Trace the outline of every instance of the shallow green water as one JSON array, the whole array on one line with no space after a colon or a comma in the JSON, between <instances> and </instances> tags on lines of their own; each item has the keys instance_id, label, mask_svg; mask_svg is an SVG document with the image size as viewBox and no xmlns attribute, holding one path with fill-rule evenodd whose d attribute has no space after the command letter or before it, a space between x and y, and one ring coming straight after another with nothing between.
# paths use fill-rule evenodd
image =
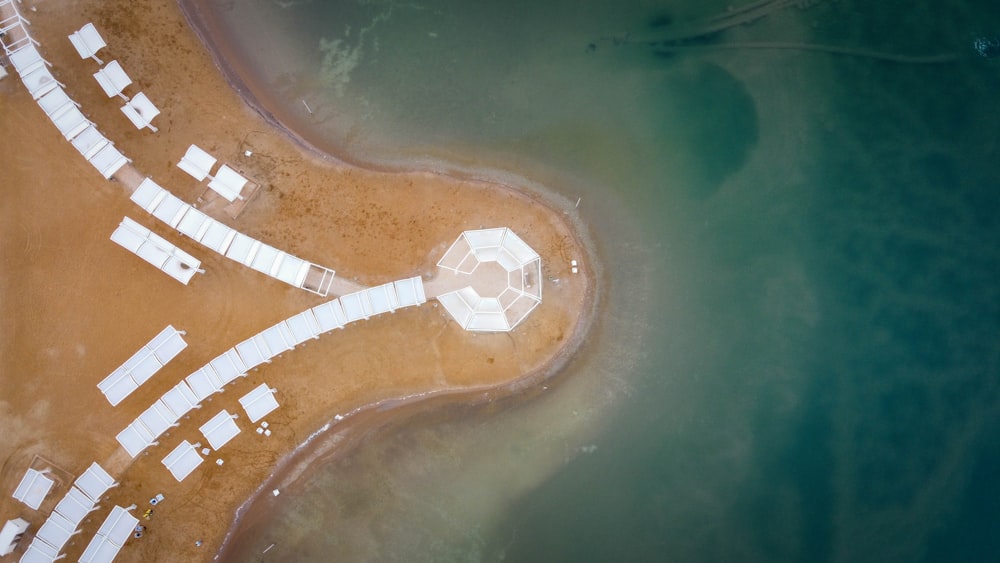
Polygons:
<instances>
[{"instance_id":1,"label":"shallow green water","mask_svg":"<svg viewBox=\"0 0 1000 563\"><path fill-rule=\"evenodd\" d=\"M1000 7L980 1L881 7L843 0L788 7L709 39L708 43L803 42L908 54L956 53L948 65L897 64L812 52L752 48L664 52L638 40L725 10L726 2L503 2L273 2L238 0L216 6L229 25L254 39L242 47L297 126L308 126L357 159L406 165L438 163L517 174L577 200L609 274L608 313L571 376L528 405L421 420L368 442L349 458L328 465L297 494L275 499L273 518L240 540L244 560L275 543L266 557L285 560L512 561L980 560L996 558L1000 489L996 483L1000 336L997 274L1000 270L1000 62L975 55L974 37L1000 33Z\"/></svg>"}]
</instances>

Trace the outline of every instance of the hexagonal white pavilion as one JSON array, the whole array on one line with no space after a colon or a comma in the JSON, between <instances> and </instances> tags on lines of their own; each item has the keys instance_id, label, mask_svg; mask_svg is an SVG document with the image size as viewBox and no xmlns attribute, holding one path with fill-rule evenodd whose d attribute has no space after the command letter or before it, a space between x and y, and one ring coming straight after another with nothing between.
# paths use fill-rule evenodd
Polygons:
<instances>
[{"instance_id":1,"label":"hexagonal white pavilion","mask_svg":"<svg viewBox=\"0 0 1000 563\"><path fill-rule=\"evenodd\" d=\"M464 231L439 261L438 266L459 276L468 276L469 285L437 296L438 300L455 320L466 330L475 331L500 332L513 330L541 301L542 295L541 259L537 253L507 227Z\"/></svg>"}]
</instances>

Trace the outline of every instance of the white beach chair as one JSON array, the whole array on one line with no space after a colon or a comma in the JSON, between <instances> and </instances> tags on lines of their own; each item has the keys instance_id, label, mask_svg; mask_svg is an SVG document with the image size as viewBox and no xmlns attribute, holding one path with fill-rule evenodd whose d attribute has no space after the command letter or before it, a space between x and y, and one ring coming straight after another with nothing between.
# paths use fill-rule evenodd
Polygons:
<instances>
[{"instance_id":1,"label":"white beach chair","mask_svg":"<svg viewBox=\"0 0 1000 563\"><path fill-rule=\"evenodd\" d=\"M192 143L177 165L179 167L197 180L202 181L209 176L212 168L216 164L216 159L202 149Z\"/></svg>"},{"instance_id":2,"label":"white beach chair","mask_svg":"<svg viewBox=\"0 0 1000 563\"><path fill-rule=\"evenodd\" d=\"M276 389L269 388L267 384L262 384L239 399L251 423L255 423L262 418L279 407L279 405L274 396Z\"/></svg>"},{"instance_id":3,"label":"white beach chair","mask_svg":"<svg viewBox=\"0 0 1000 563\"><path fill-rule=\"evenodd\" d=\"M264 363L270 362L272 355L262 334L258 334L236 345L235 348L248 371Z\"/></svg>"},{"instance_id":4,"label":"white beach chair","mask_svg":"<svg viewBox=\"0 0 1000 563\"><path fill-rule=\"evenodd\" d=\"M341 296L340 300L349 323L364 319L368 319L372 313L372 307L369 300L368 295L364 290Z\"/></svg>"},{"instance_id":5,"label":"white beach chair","mask_svg":"<svg viewBox=\"0 0 1000 563\"><path fill-rule=\"evenodd\" d=\"M22 81L25 86L34 99L36 100L58 87L66 87L62 83L58 82L51 73L48 68L43 65L35 68L31 72L21 75Z\"/></svg>"},{"instance_id":6,"label":"white beach chair","mask_svg":"<svg viewBox=\"0 0 1000 563\"><path fill-rule=\"evenodd\" d=\"M185 381L196 397L199 403L215 393L222 392L225 384L220 379L218 375L214 370L211 365L205 365L185 378Z\"/></svg>"},{"instance_id":7,"label":"white beach chair","mask_svg":"<svg viewBox=\"0 0 1000 563\"><path fill-rule=\"evenodd\" d=\"M133 253L183 284L187 285L195 273L205 273L200 267L201 262L192 256L128 217L124 217L120 225L111 235L111 240Z\"/></svg>"},{"instance_id":8,"label":"white beach chair","mask_svg":"<svg viewBox=\"0 0 1000 563\"><path fill-rule=\"evenodd\" d=\"M199 428L200 432L204 435L213 450L218 450L241 432L235 421L238 415L231 415L227 410L223 410Z\"/></svg>"},{"instance_id":9,"label":"white beach chair","mask_svg":"<svg viewBox=\"0 0 1000 563\"><path fill-rule=\"evenodd\" d=\"M294 340L295 345L301 344L310 339L318 339L321 332L320 325L313 314L311 308L291 317L286 320L286 324L291 332Z\"/></svg>"},{"instance_id":10,"label":"white beach chair","mask_svg":"<svg viewBox=\"0 0 1000 563\"><path fill-rule=\"evenodd\" d=\"M75 524L69 521L64 517L57 513L53 512L36 532L35 537L49 544L58 550L61 550L72 536L79 533Z\"/></svg>"},{"instance_id":11,"label":"white beach chair","mask_svg":"<svg viewBox=\"0 0 1000 563\"><path fill-rule=\"evenodd\" d=\"M152 213L161 202L165 199L169 192L160 186L154 181L148 177L143 180L129 198L146 211Z\"/></svg>"},{"instance_id":12,"label":"white beach chair","mask_svg":"<svg viewBox=\"0 0 1000 563\"><path fill-rule=\"evenodd\" d=\"M85 159L90 159L111 142L91 124L76 136L72 138L71 143Z\"/></svg>"},{"instance_id":13,"label":"white beach chair","mask_svg":"<svg viewBox=\"0 0 1000 563\"><path fill-rule=\"evenodd\" d=\"M120 506L115 506L84 550L79 561L83 563L111 563L126 542L132 535L139 522L138 518L131 515L129 511L135 508L135 504L126 509Z\"/></svg>"},{"instance_id":14,"label":"white beach chair","mask_svg":"<svg viewBox=\"0 0 1000 563\"><path fill-rule=\"evenodd\" d=\"M216 220L209 218L208 222L209 226L199 242L220 254L225 255L231 245L237 236L237 231Z\"/></svg>"},{"instance_id":15,"label":"white beach chair","mask_svg":"<svg viewBox=\"0 0 1000 563\"><path fill-rule=\"evenodd\" d=\"M12 496L31 508L37 510L46 496L47 496L54 483L52 479L48 477L42 472L29 468L16 488Z\"/></svg>"},{"instance_id":16,"label":"white beach chair","mask_svg":"<svg viewBox=\"0 0 1000 563\"><path fill-rule=\"evenodd\" d=\"M241 192L248 180L226 164L222 166L213 179L208 184L209 188L215 191L231 202L237 199L242 199Z\"/></svg>"},{"instance_id":17,"label":"white beach chair","mask_svg":"<svg viewBox=\"0 0 1000 563\"><path fill-rule=\"evenodd\" d=\"M328 332L334 329L342 329L347 321L346 316L341 306L339 299L335 299L312 308L313 313L320 325L322 332Z\"/></svg>"},{"instance_id":18,"label":"white beach chair","mask_svg":"<svg viewBox=\"0 0 1000 563\"><path fill-rule=\"evenodd\" d=\"M103 469L97 462L93 462L84 473L79 476L73 484L77 488L95 503L100 501L102 495L108 490L119 485L106 470Z\"/></svg>"},{"instance_id":19,"label":"white beach chair","mask_svg":"<svg viewBox=\"0 0 1000 563\"><path fill-rule=\"evenodd\" d=\"M74 486L69 488L66 494L54 508L54 513L58 513L75 526L78 526L86 516L89 513L97 508L94 501L76 487Z\"/></svg>"},{"instance_id":20,"label":"white beach chair","mask_svg":"<svg viewBox=\"0 0 1000 563\"><path fill-rule=\"evenodd\" d=\"M95 54L106 46L106 42L97 30L93 23L87 23L79 30L68 36L73 45L82 59L91 58L95 60L100 66L104 64Z\"/></svg>"},{"instance_id":21,"label":"white beach chair","mask_svg":"<svg viewBox=\"0 0 1000 563\"><path fill-rule=\"evenodd\" d=\"M123 90L131 84L132 80L125 72L118 61L114 59L93 75L103 90L109 98L119 96L128 102L129 98L123 94Z\"/></svg>"},{"instance_id":22,"label":"white beach chair","mask_svg":"<svg viewBox=\"0 0 1000 563\"><path fill-rule=\"evenodd\" d=\"M53 121L63 112L72 107L80 108L80 105L71 99L61 87L57 87L46 94L38 98L37 103L43 110Z\"/></svg>"},{"instance_id":23,"label":"white beach chair","mask_svg":"<svg viewBox=\"0 0 1000 563\"><path fill-rule=\"evenodd\" d=\"M184 440L162 460L163 465L167 468L178 482L182 481L204 461L200 454L197 451L196 446L185 440Z\"/></svg>"},{"instance_id":24,"label":"white beach chair","mask_svg":"<svg viewBox=\"0 0 1000 563\"><path fill-rule=\"evenodd\" d=\"M174 414L178 420L191 410L197 408L201 408L198 398L186 382L182 380L173 388L165 393L160 399Z\"/></svg>"},{"instance_id":25,"label":"white beach chair","mask_svg":"<svg viewBox=\"0 0 1000 563\"><path fill-rule=\"evenodd\" d=\"M8 55L10 61L19 75L24 75L42 66L52 67L51 63L45 60L37 49L33 43L28 44L13 52Z\"/></svg>"},{"instance_id":26,"label":"white beach chair","mask_svg":"<svg viewBox=\"0 0 1000 563\"><path fill-rule=\"evenodd\" d=\"M148 128L155 133L159 130L151 124L153 118L159 115L160 111L148 98L143 92L139 92L120 109L138 129Z\"/></svg>"},{"instance_id":27,"label":"white beach chair","mask_svg":"<svg viewBox=\"0 0 1000 563\"><path fill-rule=\"evenodd\" d=\"M92 125L90 121L83 114L78 107L71 105L57 117L51 120L67 140L71 140Z\"/></svg>"},{"instance_id":28,"label":"white beach chair","mask_svg":"<svg viewBox=\"0 0 1000 563\"><path fill-rule=\"evenodd\" d=\"M134 458L146 448L155 445L159 443L156 439L144 425L137 421L131 423L116 436L116 439L131 457Z\"/></svg>"},{"instance_id":29,"label":"white beach chair","mask_svg":"<svg viewBox=\"0 0 1000 563\"><path fill-rule=\"evenodd\" d=\"M247 369L239 355L233 347L209 362L210 366L218 376L220 382L224 385L228 384L240 377L245 377Z\"/></svg>"},{"instance_id":30,"label":"white beach chair","mask_svg":"<svg viewBox=\"0 0 1000 563\"><path fill-rule=\"evenodd\" d=\"M131 161L115 148L113 144L109 143L88 160L106 179L110 179L120 169Z\"/></svg>"}]
</instances>

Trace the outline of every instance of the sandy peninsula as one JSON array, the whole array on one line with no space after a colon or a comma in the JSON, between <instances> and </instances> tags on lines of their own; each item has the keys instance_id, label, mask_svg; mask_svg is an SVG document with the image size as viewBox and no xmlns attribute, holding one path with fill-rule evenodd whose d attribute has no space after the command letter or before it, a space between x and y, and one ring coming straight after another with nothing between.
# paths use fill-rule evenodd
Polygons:
<instances>
[{"instance_id":1,"label":"sandy peninsula","mask_svg":"<svg viewBox=\"0 0 1000 563\"><path fill-rule=\"evenodd\" d=\"M213 357L266 327L326 300L224 259L163 225L129 200L125 184L103 179L56 130L14 74L0 81L0 355L0 417L5 422L0 445L1 519L25 517L36 531L76 477L95 460L120 481L63 550L71 561L79 556L113 505L139 505L140 515L156 493L164 495L141 538L128 541L118 561L210 561L217 553L238 509L310 435L337 417L404 400L455 395L455 400L489 400L553 374L582 343L596 307L596 272L566 202L495 183L456 178L431 171L405 172L377 171L349 165L311 148L251 105L230 85L175 3L169 0L25 0L20 6L53 72L87 117L131 159L133 167L186 201L202 201L205 212L236 229L310 261L336 269L339 278L367 286L418 275L435 276L437 260L463 229L509 226L542 256L545 282L543 303L511 334L474 334L463 330L434 302L349 325L300 347L249 373L186 417L154 446L132 460L114 436L167 390ZM237 398L262 382L276 388L281 407L267 417L273 434L263 438L245 418L238 420L242 432L179 484L160 462L181 440L204 441L197 428L222 409L242 414ZM163 112L153 121L160 131L136 130L91 76L100 66L77 56L66 35L92 21L108 41L102 60L119 60L135 82L125 92L144 92ZM169 323L186 332L187 350L116 407L111 407L95 385ZM206 271L184 287L107 239L125 215L200 258ZM235 219L175 163L193 142L240 170L261 188ZM56 484L37 512L9 497L28 467L50 467ZM347 416L376 426L395 412L389 408L374 416ZM571 258L584 264L579 276L568 271Z\"/></svg>"}]
</instances>

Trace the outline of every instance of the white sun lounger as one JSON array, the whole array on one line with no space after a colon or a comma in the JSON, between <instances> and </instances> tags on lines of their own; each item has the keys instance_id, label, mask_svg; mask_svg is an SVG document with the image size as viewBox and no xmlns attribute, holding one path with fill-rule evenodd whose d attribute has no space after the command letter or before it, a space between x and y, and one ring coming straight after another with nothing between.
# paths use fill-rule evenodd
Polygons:
<instances>
[{"instance_id":1,"label":"white sun lounger","mask_svg":"<svg viewBox=\"0 0 1000 563\"><path fill-rule=\"evenodd\" d=\"M22 81L35 100L37 100L42 96L60 86L64 87L64 85L57 81L48 68L43 65L21 76Z\"/></svg>"},{"instance_id":2,"label":"white sun lounger","mask_svg":"<svg viewBox=\"0 0 1000 563\"><path fill-rule=\"evenodd\" d=\"M423 282L422 278L418 276L393 282L394 284L399 308L418 305L425 303L426 299Z\"/></svg>"},{"instance_id":3,"label":"white sun lounger","mask_svg":"<svg viewBox=\"0 0 1000 563\"><path fill-rule=\"evenodd\" d=\"M133 421L115 437L117 440L130 456L134 458L146 448L158 444L157 438L139 421Z\"/></svg>"},{"instance_id":4,"label":"white sun lounger","mask_svg":"<svg viewBox=\"0 0 1000 563\"><path fill-rule=\"evenodd\" d=\"M399 306L394 284L388 283L364 290L372 307L372 314L376 315L388 312L394 312Z\"/></svg>"},{"instance_id":5,"label":"white sun lounger","mask_svg":"<svg viewBox=\"0 0 1000 563\"><path fill-rule=\"evenodd\" d=\"M253 260L258 250L262 245L262 243L241 233L237 232L225 254L225 256L235 261L248 266Z\"/></svg>"},{"instance_id":6,"label":"white sun lounger","mask_svg":"<svg viewBox=\"0 0 1000 563\"><path fill-rule=\"evenodd\" d=\"M246 376L246 368L236 350L231 348L219 356L209 362L209 364L218 376L220 382L224 385L236 380L237 378Z\"/></svg>"},{"instance_id":7,"label":"white sun lounger","mask_svg":"<svg viewBox=\"0 0 1000 563\"><path fill-rule=\"evenodd\" d=\"M311 308L287 319L285 322L292 334L294 341L294 345L300 344L310 339L317 339L321 333L321 329L318 322L313 314Z\"/></svg>"},{"instance_id":8,"label":"white sun lounger","mask_svg":"<svg viewBox=\"0 0 1000 563\"><path fill-rule=\"evenodd\" d=\"M129 513L130 508L127 509L116 505L112 510L86 548L80 558L80 563L111 563L134 531L140 521Z\"/></svg>"},{"instance_id":9,"label":"white sun lounger","mask_svg":"<svg viewBox=\"0 0 1000 563\"><path fill-rule=\"evenodd\" d=\"M153 215L168 225L172 228L176 228L187 212L191 208L190 205L167 191L166 195L152 212Z\"/></svg>"},{"instance_id":10,"label":"white sun lounger","mask_svg":"<svg viewBox=\"0 0 1000 563\"><path fill-rule=\"evenodd\" d=\"M132 161L126 157L111 144L109 143L96 154L87 160L107 179L110 179L113 175L125 165Z\"/></svg>"},{"instance_id":11,"label":"white sun lounger","mask_svg":"<svg viewBox=\"0 0 1000 563\"><path fill-rule=\"evenodd\" d=\"M238 232L222 223L210 218L208 222L209 225L199 242L220 254L225 255L238 234Z\"/></svg>"},{"instance_id":12,"label":"white sun lounger","mask_svg":"<svg viewBox=\"0 0 1000 563\"><path fill-rule=\"evenodd\" d=\"M186 440L182 442L161 461L164 465L171 473L178 482L182 481L204 461L194 446Z\"/></svg>"},{"instance_id":13,"label":"white sun lounger","mask_svg":"<svg viewBox=\"0 0 1000 563\"><path fill-rule=\"evenodd\" d=\"M160 186L150 178L143 178L143 180L130 197L132 201L150 213L160 204L169 192Z\"/></svg>"},{"instance_id":14,"label":"white sun lounger","mask_svg":"<svg viewBox=\"0 0 1000 563\"><path fill-rule=\"evenodd\" d=\"M173 326L169 325L142 347L119 367L97 385L113 406L117 404L149 379L184 349L187 345L182 336L185 332L176 330Z\"/></svg>"},{"instance_id":15,"label":"white sun lounger","mask_svg":"<svg viewBox=\"0 0 1000 563\"><path fill-rule=\"evenodd\" d=\"M241 432L235 421L238 415L231 415L227 410L223 410L199 428L200 432L203 434L213 450L218 450Z\"/></svg>"},{"instance_id":16,"label":"white sun lounger","mask_svg":"<svg viewBox=\"0 0 1000 563\"><path fill-rule=\"evenodd\" d=\"M72 536L79 532L76 525L57 513L52 513L37 531L35 537L47 543L58 550L61 550Z\"/></svg>"},{"instance_id":17,"label":"white sun lounger","mask_svg":"<svg viewBox=\"0 0 1000 563\"><path fill-rule=\"evenodd\" d=\"M209 176L212 168L216 164L216 159L196 145L192 144L177 165L179 167L197 180L202 181Z\"/></svg>"},{"instance_id":18,"label":"white sun lounger","mask_svg":"<svg viewBox=\"0 0 1000 563\"><path fill-rule=\"evenodd\" d=\"M223 165L212 180L208 184L209 188L215 191L231 202L237 199L242 199L241 192L248 180L227 165Z\"/></svg>"},{"instance_id":19,"label":"white sun lounger","mask_svg":"<svg viewBox=\"0 0 1000 563\"><path fill-rule=\"evenodd\" d=\"M196 394L192 391L187 382L182 380L174 387L163 395L160 400L172 411L178 420L194 408L200 408L200 403Z\"/></svg>"},{"instance_id":20,"label":"white sun lounger","mask_svg":"<svg viewBox=\"0 0 1000 563\"><path fill-rule=\"evenodd\" d=\"M92 58L99 64L104 64L95 54L107 45L106 43L96 28L92 23L87 23L79 30L69 35L69 39L82 59Z\"/></svg>"},{"instance_id":21,"label":"white sun lounger","mask_svg":"<svg viewBox=\"0 0 1000 563\"><path fill-rule=\"evenodd\" d=\"M262 334L258 334L236 345L235 348L247 370L253 369L263 363L269 362L272 355Z\"/></svg>"},{"instance_id":22,"label":"white sun lounger","mask_svg":"<svg viewBox=\"0 0 1000 563\"><path fill-rule=\"evenodd\" d=\"M90 159L106 146L112 143L92 125L88 123L81 132L71 139L71 143L85 159Z\"/></svg>"},{"instance_id":23,"label":"white sun lounger","mask_svg":"<svg viewBox=\"0 0 1000 563\"><path fill-rule=\"evenodd\" d=\"M88 128L92 126L91 122L84 115L77 106L70 105L56 117L52 118L52 121L67 140L71 140Z\"/></svg>"},{"instance_id":24,"label":"white sun lounger","mask_svg":"<svg viewBox=\"0 0 1000 563\"><path fill-rule=\"evenodd\" d=\"M93 462L84 473L79 476L74 483L75 488L76 487L96 504L104 493L111 488L118 486L118 484L98 463Z\"/></svg>"},{"instance_id":25,"label":"white sun lounger","mask_svg":"<svg viewBox=\"0 0 1000 563\"><path fill-rule=\"evenodd\" d=\"M137 420L143 424L153 436L158 438L170 428L178 425L178 418L173 411L163 403L160 398L145 411L138 416Z\"/></svg>"},{"instance_id":26,"label":"white sun lounger","mask_svg":"<svg viewBox=\"0 0 1000 563\"><path fill-rule=\"evenodd\" d=\"M276 389L270 388L266 384L262 384L239 399L251 423L255 423L262 418L279 407L279 405L274 396Z\"/></svg>"},{"instance_id":27,"label":"white sun lounger","mask_svg":"<svg viewBox=\"0 0 1000 563\"><path fill-rule=\"evenodd\" d=\"M50 118L54 120L64 111L71 107L80 107L80 105L71 99L61 87L58 87L37 99L37 103Z\"/></svg>"},{"instance_id":28,"label":"white sun lounger","mask_svg":"<svg viewBox=\"0 0 1000 563\"><path fill-rule=\"evenodd\" d=\"M340 300L349 323L364 319L368 319L372 313L372 308L367 293L363 290L361 291L341 296Z\"/></svg>"},{"instance_id":29,"label":"white sun lounger","mask_svg":"<svg viewBox=\"0 0 1000 563\"><path fill-rule=\"evenodd\" d=\"M196 371L185 378L185 380L192 391L200 402L215 393L223 391L224 384L214 370L211 365L206 365Z\"/></svg>"},{"instance_id":30,"label":"white sun lounger","mask_svg":"<svg viewBox=\"0 0 1000 563\"><path fill-rule=\"evenodd\" d=\"M186 286L195 273L204 273L199 269L201 264L198 260L129 218L125 217L120 225L111 236L112 240L182 283Z\"/></svg>"},{"instance_id":31,"label":"white sun lounger","mask_svg":"<svg viewBox=\"0 0 1000 563\"><path fill-rule=\"evenodd\" d=\"M262 331L261 335L264 339L271 354L272 358L294 348L294 337L284 320Z\"/></svg>"},{"instance_id":32,"label":"white sun lounger","mask_svg":"<svg viewBox=\"0 0 1000 563\"><path fill-rule=\"evenodd\" d=\"M103 90L109 98L116 96L120 96L127 101L129 98L123 94L123 90L131 84L132 80L125 72L118 61L114 59L93 75Z\"/></svg>"},{"instance_id":33,"label":"white sun lounger","mask_svg":"<svg viewBox=\"0 0 1000 563\"><path fill-rule=\"evenodd\" d=\"M343 328L347 320L339 301L339 298L312 308L312 311L320 327L321 332L325 333L334 329Z\"/></svg>"},{"instance_id":34,"label":"white sun lounger","mask_svg":"<svg viewBox=\"0 0 1000 563\"><path fill-rule=\"evenodd\" d=\"M42 540L35 538L32 542L24 554L19 561L21 563L51 563L66 556L59 554L59 550L51 546Z\"/></svg>"},{"instance_id":35,"label":"white sun lounger","mask_svg":"<svg viewBox=\"0 0 1000 563\"><path fill-rule=\"evenodd\" d=\"M34 44L28 43L27 45L13 52L8 55L10 61L19 75L24 75L42 66L46 66L51 67L52 65L42 57Z\"/></svg>"},{"instance_id":36,"label":"white sun lounger","mask_svg":"<svg viewBox=\"0 0 1000 563\"><path fill-rule=\"evenodd\" d=\"M97 508L93 500L88 497L76 487L72 486L56 506L53 512L59 514L68 521L72 523L74 527L78 526L86 515Z\"/></svg>"},{"instance_id":37,"label":"white sun lounger","mask_svg":"<svg viewBox=\"0 0 1000 563\"><path fill-rule=\"evenodd\" d=\"M302 287L311 265L306 261L286 253L282 253L283 255L282 260L274 265L270 274L273 277L296 287Z\"/></svg>"},{"instance_id":38,"label":"white sun lounger","mask_svg":"<svg viewBox=\"0 0 1000 563\"><path fill-rule=\"evenodd\" d=\"M12 496L31 508L37 510L55 482L43 473L34 469L29 468L16 488Z\"/></svg>"},{"instance_id":39,"label":"white sun lounger","mask_svg":"<svg viewBox=\"0 0 1000 563\"><path fill-rule=\"evenodd\" d=\"M148 98L143 92L139 92L120 109L138 129L148 128L155 133L159 130L151 124L152 119L159 115L160 111Z\"/></svg>"},{"instance_id":40,"label":"white sun lounger","mask_svg":"<svg viewBox=\"0 0 1000 563\"><path fill-rule=\"evenodd\" d=\"M208 216L202 212L192 207L189 207L178 222L175 228L180 232L196 241L200 241L208 229L210 225Z\"/></svg>"}]
</instances>

